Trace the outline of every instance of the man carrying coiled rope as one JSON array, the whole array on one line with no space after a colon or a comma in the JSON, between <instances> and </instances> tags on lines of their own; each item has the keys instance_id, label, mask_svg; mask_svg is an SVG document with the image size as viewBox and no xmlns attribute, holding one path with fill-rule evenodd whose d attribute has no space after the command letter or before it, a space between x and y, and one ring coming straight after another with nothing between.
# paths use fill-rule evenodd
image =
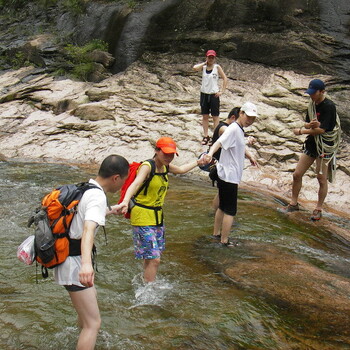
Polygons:
<instances>
[{"instance_id":1,"label":"man carrying coiled rope","mask_svg":"<svg viewBox=\"0 0 350 350\"><path fill-rule=\"evenodd\" d=\"M319 220L322 216L322 207L328 191L328 185L327 180L332 183L335 177L336 163L336 155L341 139L341 133L340 120L336 110L335 104L325 96L325 85L323 80L315 79L310 82L306 93L309 94L311 99L308 108L305 123L300 129L293 129L294 135L308 135L304 144L304 152L301 156L293 174L292 195L290 204L279 211L286 213L299 210L298 198L302 185L302 177L314 162L316 159L316 173L319 184L318 199L316 207L311 216L311 220Z\"/></svg>"}]
</instances>

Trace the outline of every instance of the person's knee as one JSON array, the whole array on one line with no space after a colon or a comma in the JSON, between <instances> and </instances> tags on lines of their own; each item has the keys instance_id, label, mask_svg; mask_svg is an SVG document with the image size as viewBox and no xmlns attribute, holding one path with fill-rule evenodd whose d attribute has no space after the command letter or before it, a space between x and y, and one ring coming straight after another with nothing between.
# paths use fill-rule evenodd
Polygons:
<instances>
[{"instance_id":1,"label":"person's knee","mask_svg":"<svg viewBox=\"0 0 350 350\"><path fill-rule=\"evenodd\" d=\"M160 263L160 258L155 258L157 259L151 259L150 262L153 266L158 267Z\"/></svg>"},{"instance_id":2,"label":"person's knee","mask_svg":"<svg viewBox=\"0 0 350 350\"><path fill-rule=\"evenodd\" d=\"M101 327L102 320L101 319L100 315L97 316L89 319L86 325L86 327L97 332L98 332Z\"/></svg>"},{"instance_id":3,"label":"person's knee","mask_svg":"<svg viewBox=\"0 0 350 350\"><path fill-rule=\"evenodd\" d=\"M298 171L294 171L293 176L293 181L299 181L303 178L301 177L304 175L299 172Z\"/></svg>"},{"instance_id":4,"label":"person's knee","mask_svg":"<svg viewBox=\"0 0 350 350\"><path fill-rule=\"evenodd\" d=\"M323 174L318 174L317 177L317 179L320 185L327 185L327 176L326 176Z\"/></svg>"}]
</instances>

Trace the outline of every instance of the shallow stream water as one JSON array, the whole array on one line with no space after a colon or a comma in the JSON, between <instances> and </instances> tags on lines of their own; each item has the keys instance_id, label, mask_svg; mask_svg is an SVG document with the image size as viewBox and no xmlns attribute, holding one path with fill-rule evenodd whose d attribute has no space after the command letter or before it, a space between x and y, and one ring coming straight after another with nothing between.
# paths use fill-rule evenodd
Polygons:
<instances>
[{"instance_id":1,"label":"shallow stream water","mask_svg":"<svg viewBox=\"0 0 350 350\"><path fill-rule=\"evenodd\" d=\"M338 340L334 336L334 329L325 330L316 321L311 326L308 318L298 317L288 308L255 291L260 287L243 288L225 276L216 264L219 260L249 262L254 258L245 248L245 244L271 246L305 261L345 282L350 276L350 249L347 242L332 234L311 225L298 225L273 209L273 199L257 194L241 191L239 199L239 211L232 235L242 243L237 249L221 249L210 237L214 218L210 206L215 190L210 184L196 183L180 177L171 177L165 208L167 232L167 246L156 283L144 286L141 279L141 262L134 260L130 226L126 219L118 217L107 218L107 245L102 231L97 235L98 259L98 272L96 278L99 304L103 323L98 339L96 349L138 350L143 349L195 349L199 350L248 349L350 349L350 335L343 332ZM51 271L49 279L44 280L39 276L36 284L36 265L26 266L16 259L16 248L31 232L26 227L27 219L43 194L60 184L78 182L89 178L91 174L78 168L61 165L3 162L0 165L0 264L1 268L0 307L0 349L74 349L79 331L76 325L76 317L66 291L53 282ZM110 197L112 204L117 199Z\"/></svg>"}]
</instances>

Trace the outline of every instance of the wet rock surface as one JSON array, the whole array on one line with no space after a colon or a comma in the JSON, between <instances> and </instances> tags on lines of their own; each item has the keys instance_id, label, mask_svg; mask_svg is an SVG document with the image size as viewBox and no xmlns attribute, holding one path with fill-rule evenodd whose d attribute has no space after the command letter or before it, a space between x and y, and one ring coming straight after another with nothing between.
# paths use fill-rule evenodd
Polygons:
<instances>
[{"instance_id":1,"label":"wet rock surface","mask_svg":"<svg viewBox=\"0 0 350 350\"><path fill-rule=\"evenodd\" d=\"M350 334L348 324L350 317L350 309L348 303L348 297L350 290L349 274L342 276L314 264L313 259L303 259L292 252L282 248L271 242L270 244L246 239L237 240L238 246L231 248L222 248L213 239L202 237L196 245L196 252L199 258L217 271L227 277L234 286L248 293L259 297L275 307L279 314L286 316L290 323L292 338L303 333L305 348L320 349L342 348L350 345ZM334 348L329 344L334 343Z\"/></svg>"}]
</instances>

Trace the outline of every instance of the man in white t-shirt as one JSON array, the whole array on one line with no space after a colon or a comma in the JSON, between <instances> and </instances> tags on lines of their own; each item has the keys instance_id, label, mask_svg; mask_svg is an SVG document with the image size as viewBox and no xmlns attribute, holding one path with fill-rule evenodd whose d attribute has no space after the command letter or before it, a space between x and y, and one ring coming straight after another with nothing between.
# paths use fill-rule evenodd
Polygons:
<instances>
[{"instance_id":1,"label":"man in white t-shirt","mask_svg":"<svg viewBox=\"0 0 350 350\"><path fill-rule=\"evenodd\" d=\"M98 187L90 189L85 192L77 207L77 212L72 221L69 233L70 238L74 240L81 240L81 255L77 256L70 256L60 265L54 269L55 279L57 283L64 286L67 290L78 315L78 321L81 331L76 349L83 350L94 349L98 332L100 327L101 321L94 284L94 271L92 261L92 253L94 238L99 226L105 226L105 216L113 212L118 208L107 208L106 192L115 193L122 187L129 173L129 165L126 159L118 155L110 155L102 161L96 180L90 179L90 183Z\"/></svg>"},{"instance_id":2,"label":"man in white t-shirt","mask_svg":"<svg viewBox=\"0 0 350 350\"><path fill-rule=\"evenodd\" d=\"M239 116L235 122L229 125L225 131L213 145L205 157L205 161L209 163L213 155L220 147L222 148L219 160L217 164L217 172L218 176L217 180L219 192L219 207L215 215L214 229L213 236L221 236L221 244L225 246L233 246L234 244L228 240L229 235L237 210L237 200L238 184L240 183L244 167L245 151L245 140L243 127L248 127L256 120L257 114L257 108L252 102L245 102L241 108Z\"/></svg>"}]
</instances>

